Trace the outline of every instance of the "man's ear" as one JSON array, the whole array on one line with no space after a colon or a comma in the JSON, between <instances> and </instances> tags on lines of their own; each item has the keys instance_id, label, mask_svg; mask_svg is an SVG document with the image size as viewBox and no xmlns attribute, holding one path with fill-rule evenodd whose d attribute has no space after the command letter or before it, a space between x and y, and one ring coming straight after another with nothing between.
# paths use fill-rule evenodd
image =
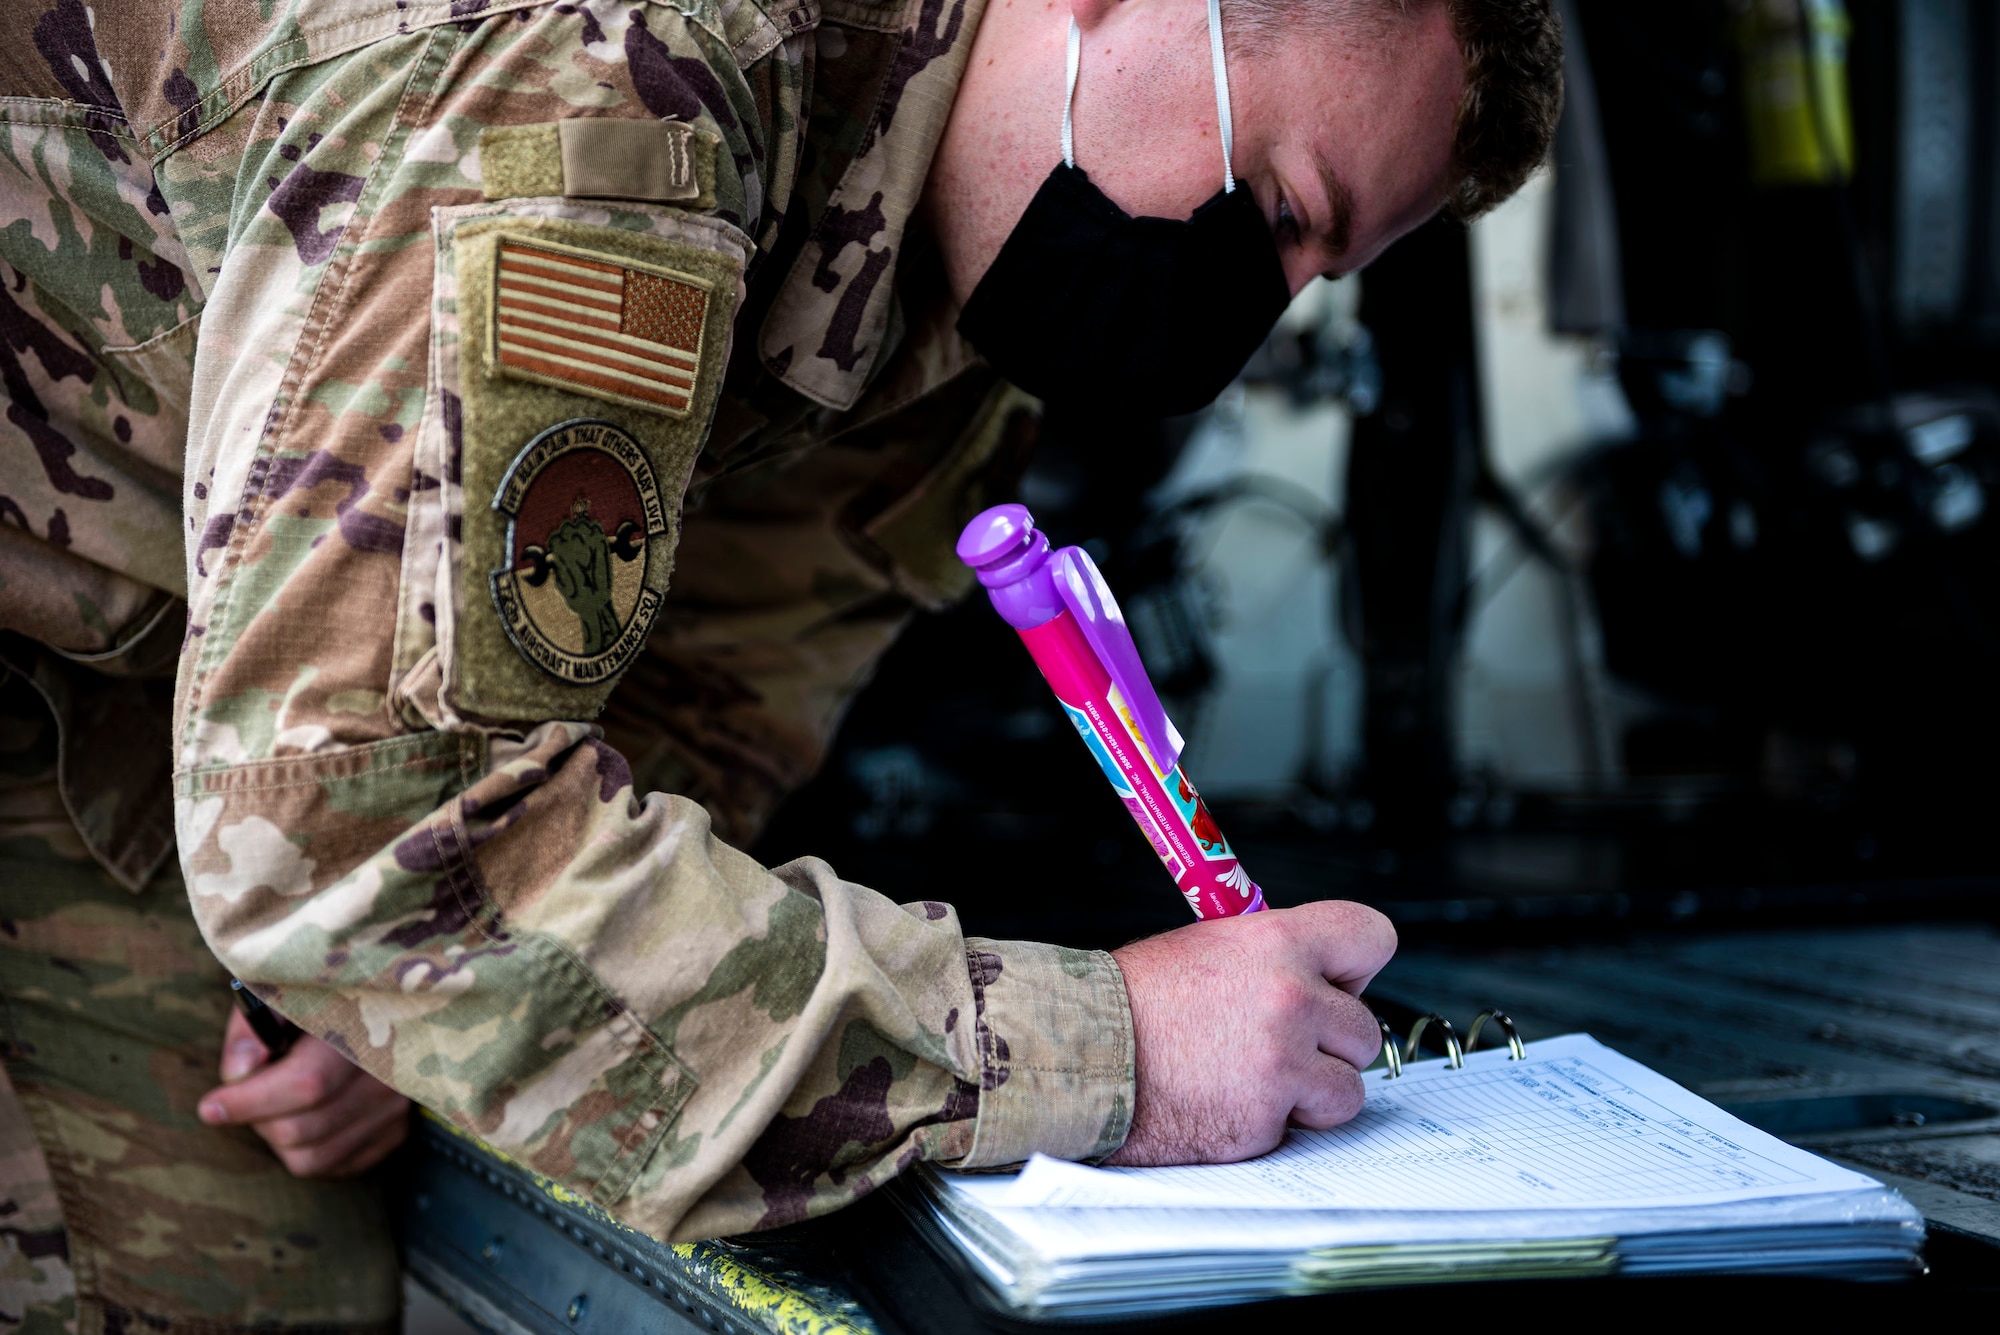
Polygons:
<instances>
[{"instance_id":1,"label":"man's ear","mask_svg":"<svg viewBox=\"0 0 2000 1335\"><path fill-rule=\"evenodd\" d=\"M1090 32L1125 0L1069 0L1070 13L1079 29L1086 33Z\"/></svg>"}]
</instances>

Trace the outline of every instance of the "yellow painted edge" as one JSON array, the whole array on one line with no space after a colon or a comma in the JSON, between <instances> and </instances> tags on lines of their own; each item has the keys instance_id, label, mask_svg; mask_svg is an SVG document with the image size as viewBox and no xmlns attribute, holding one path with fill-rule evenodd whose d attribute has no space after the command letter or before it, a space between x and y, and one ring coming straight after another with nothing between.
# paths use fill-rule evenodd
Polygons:
<instances>
[{"instance_id":1,"label":"yellow painted edge","mask_svg":"<svg viewBox=\"0 0 2000 1335\"><path fill-rule=\"evenodd\" d=\"M843 1317L830 1314L790 1289L704 1243L672 1244L671 1251L682 1261L707 1268L734 1306L765 1324L767 1328L784 1331L791 1335L874 1335L872 1328L855 1325Z\"/></svg>"}]
</instances>

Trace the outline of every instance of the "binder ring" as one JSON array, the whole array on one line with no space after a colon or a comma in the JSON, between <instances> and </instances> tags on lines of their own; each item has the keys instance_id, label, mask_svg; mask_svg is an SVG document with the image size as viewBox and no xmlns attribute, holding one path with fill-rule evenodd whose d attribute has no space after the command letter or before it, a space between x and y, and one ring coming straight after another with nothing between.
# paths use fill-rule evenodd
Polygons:
<instances>
[{"instance_id":1,"label":"binder ring","mask_svg":"<svg viewBox=\"0 0 2000 1335\"><path fill-rule=\"evenodd\" d=\"M1386 1079L1398 1078L1402 1072L1402 1059L1397 1050L1397 1038L1390 1024L1377 1014L1376 1018L1383 1037L1382 1054L1387 1070Z\"/></svg>"},{"instance_id":2,"label":"binder ring","mask_svg":"<svg viewBox=\"0 0 2000 1335\"><path fill-rule=\"evenodd\" d=\"M1442 1032L1450 1069L1462 1069L1464 1052L1453 1026L1437 1012L1431 1012L1420 1018L1413 1026L1408 1036L1403 1056L1404 1061L1415 1060L1420 1041L1427 1027L1436 1024Z\"/></svg>"},{"instance_id":3,"label":"binder ring","mask_svg":"<svg viewBox=\"0 0 2000 1335\"><path fill-rule=\"evenodd\" d=\"M1463 1048L1468 1054L1476 1050L1478 1040L1484 1026L1490 1020L1500 1027L1505 1034L1510 1053L1510 1060L1517 1061L1526 1059L1524 1044L1511 1017L1498 1009L1490 1008L1481 1012L1475 1019L1467 1034Z\"/></svg>"}]
</instances>

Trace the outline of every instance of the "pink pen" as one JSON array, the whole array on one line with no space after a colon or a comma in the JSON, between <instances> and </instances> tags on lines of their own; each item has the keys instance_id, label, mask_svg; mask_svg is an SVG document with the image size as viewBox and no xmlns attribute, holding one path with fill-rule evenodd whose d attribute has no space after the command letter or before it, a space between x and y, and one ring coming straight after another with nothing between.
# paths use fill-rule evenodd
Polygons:
<instances>
[{"instance_id":1,"label":"pink pen","mask_svg":"<svg viewBox=\"0 0 2000 1335\"><path fill-rule=\"evenodd\" d=\"M999 614L1014 627L1084 741L1198 918L1210 920L1264 909L1261 889L1252 882L1178 763L1184 742L1166 716L1119 608L1091 557L1076 546L1053 551L1024 505L1008 504L985 510L966 527L956 547L959 558L973 568Z\"/></svg>"}]
</instances>

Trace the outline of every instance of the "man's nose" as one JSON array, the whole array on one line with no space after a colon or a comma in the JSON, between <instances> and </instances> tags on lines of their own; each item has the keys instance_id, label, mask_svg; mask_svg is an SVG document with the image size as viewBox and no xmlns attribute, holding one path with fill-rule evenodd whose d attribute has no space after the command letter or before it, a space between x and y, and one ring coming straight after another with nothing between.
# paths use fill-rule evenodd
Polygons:
<instances>
[{"instance_id":1,"label":"man's nose","mask_svg":"<svg viewBox=\"0 0 2000 1335\"><path fill-rule=\"evenodd\" d=\"M1322 270L1315 262L1314 256L1301 248L1288 248L1280 250L1281 263L1290 294L1294 297L1315 278L1321 275Z\"/></svg>"}]
</instances>

